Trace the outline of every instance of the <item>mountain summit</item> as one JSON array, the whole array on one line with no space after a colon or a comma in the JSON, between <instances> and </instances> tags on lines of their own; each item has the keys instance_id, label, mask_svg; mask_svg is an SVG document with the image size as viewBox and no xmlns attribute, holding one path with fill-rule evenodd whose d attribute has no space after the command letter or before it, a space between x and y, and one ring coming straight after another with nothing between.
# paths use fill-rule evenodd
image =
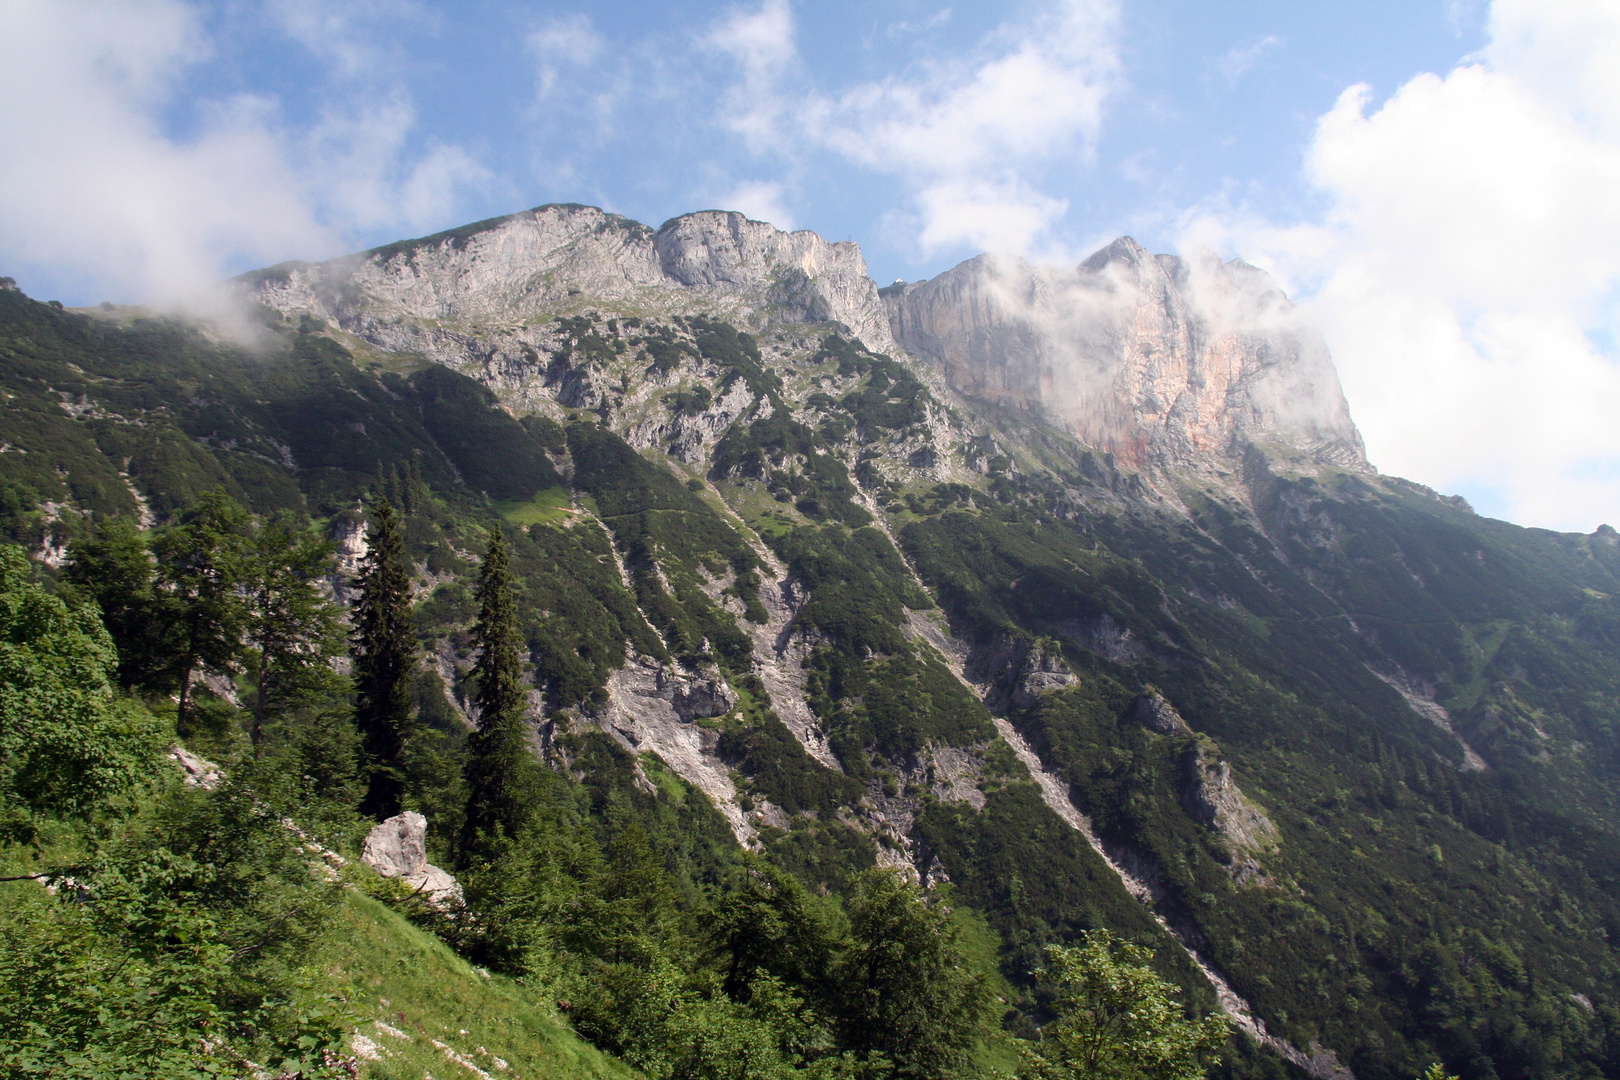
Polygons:
<instances>
[{"instance_id":1,"label":"mountain summit","mask_svg":"<svg viewBox=\"0 0 1620 1080\"><path fill-rule=\"evenodd\" d=\"M851 242L830 243L811 231L784 232L735 212L705 211L675 217L657 230L596 208L569 204L547 206L317 264L289 263L243 277L261 301L276 310L304 312L335 323L386 348L408 349L422 329L413 319L467 329L519 326L588 306L683 314L706 312L757 327L772 322L833 322L880 350L892 347L883 307L857 245Z\"/></svg>"},{"instance_id":2,"label":"mountain summit","mask_svg":"<svg viewBox=\"0 0 1620 1080\"><path fill-rule=\"evenodd\" d=\"M953 387L979 398L1041 413L1131 466L1192 464L1209 455L1229 455L1243 442L1280 443L1347 468L1369 469L1325 343L1263 271L1240 261L1223 263L1208 253L1192 260L1151 254L1127 236L1115 241L1072 270L1034 266L1019 257L980 255L931 280L883 290L893 337L911 354L940 364Z\"/></svg>"},{"instance_id":3,"label":"mountain summit","mask_svg":"<svg viewBox=\"0 0 1620 1080\"><path fill-rule=\"evenodd\" d=\"M1154 255L1123 238L1072 269L984 255L921 283L877 290L856 247L710 210L651 228L587 206L550 206L322 263L289 263L238 279L265 330L252 350L128 309L65 311L0 287L0 530L50 564L108 515L161 530L218 489L257 514L315 523L353 570L382 497L398 508L420 652L411 716L425 749L409 780L416 805L454 808L478 698L474 566L499 528L516 599L528 742L605 837L637 824L686 907L763 861L830 895L875 866L949 894L968 937L1000 966L1009 1030L1032 1035L1050 1016L1032 978L1050 946L1103 927L1150 947L1193 1011L1225 1010L1246 1035L1223 1049L1225 1077L1404 1080L1439 1058L1455 1073L1506 1080L1620 1074L1620 540L1522 529L1369 467L1323 342L1266 275L1245 263ZM806 976L770 969L797 996Z\"/></svg>"},{"instance_id":4,"label":"mountain summit","mask_svg":"<svg viewBox=\"0 0 1620 1080\"><path fill-rule=\"evenodd\" d=\"M276 310L326 320L388 352L416 352L447 361L492 347L494 357L515 362L542 342L523 328L584 308L722 316L757 331L784 324L830 324L880 352L904 351L938 366L951 388L974 398L1043 415L1129 467L1194 465L1210 457L1231 457L1251 443L1277 446L1346 468L1369 469L1325 344L1264 272L1240 261L1153 255L1126 236L1073 269L1037 267L1017 257L981 255L927 281L878 291L855 243L829 243L811 231L786 233L733 212L707 211L676 217L656 230L592 207L548 206L318 264L287 264L244 277L258 301Z\"/></svg>"}]
</instances>

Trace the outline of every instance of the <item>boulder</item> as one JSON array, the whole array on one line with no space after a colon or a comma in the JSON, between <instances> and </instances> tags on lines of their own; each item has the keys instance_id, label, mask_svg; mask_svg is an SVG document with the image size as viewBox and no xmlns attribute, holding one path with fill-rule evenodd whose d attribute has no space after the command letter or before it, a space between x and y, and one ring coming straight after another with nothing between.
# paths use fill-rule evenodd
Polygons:
<instances>
[{"instance_id":1,"label":"boulder","mask_svg":"<svg viewBox=\"0 0 1620 1080\"><path fill-rule=\"evenodd\" d=\"M372 829L363 846L362 861L384 878L399 878L434 906L443 909L453 906L461 900L461 889L452 875L427 861L425 842L427 819L419 813L408 811L387 819Z\"/></svg>"}]
</instances>

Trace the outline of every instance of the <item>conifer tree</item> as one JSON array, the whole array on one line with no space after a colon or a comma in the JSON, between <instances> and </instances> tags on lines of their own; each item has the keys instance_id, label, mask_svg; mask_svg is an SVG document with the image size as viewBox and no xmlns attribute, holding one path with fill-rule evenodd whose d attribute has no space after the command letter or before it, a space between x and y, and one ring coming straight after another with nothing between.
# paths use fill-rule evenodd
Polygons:
<instances>
[{"instance_id":1,"label":"conifer tree","mask_svg":"<svg viewBox=\"0 0 1620 1080\"><path fill-rule=\"evenodd\" d=\"M155 584L156 564L133 520L126 517L111 517L100 522L95 530L74 543L63 576L77 595L95 602L101 610L102 619L118 650L117 679L122 688L158 692L173 690L166 669L172 660L173 626L169 625Z\"/></svg>"},{"instance_id":2,"label":"conifer tree","mask_svg":"<svg viewBox=\"0 0 1620 1080\"><path fill-rule=\"evenodd\" d=\"M181 523L165 531L154 544L158 565L156 577L162 598L160 606L173 633L170 668L173 681L178 687L176 727L179 737L187 738L193 679L199 672L228 676L237 670L241 656L246 613L240 590L249 523L248 515L220 487L204 495Z\"/></svg>"},{"instance_id":3,"label":"conifer tree","mask_svg":"<svg viewBox=\"0 0 1620 1080\"><path fill-rule=\"evenodd\" d=\"M267 710L293 707L330 686L334 675L329 660L341 650L342 635L337 609L320 590L319 581L331 570L332 544L296 526L288 515L279 515L264 524L255 535L244 576L247 594L249 666L255 689L251 735L254 746L261 745Z\"/></svg>"},{"instance_id":4,"label":"conifer tree","mask_svg":"<svg viewBox=\"0 0 1620 1080\"><path fill-rule=\"evenodd\" d=\"M503 835L509 838L518 834L532 807L534 765L527 743L527 691L522 681L521 640L518 629L514 579L509 567L507 544L498 525L489 529L489 548L482 567L477 595L481 608L472 632L479 655L474 668L478 727L469 740L469 756L465 776L469 793L461 846L463 864Z\"/></svg>"},{"instance_id":5,"label":"conifer tree","mask_svg":"<svg viewBox=\"0 0 1620 1080\"><path fill-rule=\"evenodd\" d=\"M351 653L357 697L356 725L362 737L370 775L362 811L381 821L400 812L403 790L402 755L410 724L411 689L418 655L411 610L409 572L397 515L385 498L377 504L367 535L368 550L358 581L359 595L354 605Z\"/></svg>"}]
</instances>

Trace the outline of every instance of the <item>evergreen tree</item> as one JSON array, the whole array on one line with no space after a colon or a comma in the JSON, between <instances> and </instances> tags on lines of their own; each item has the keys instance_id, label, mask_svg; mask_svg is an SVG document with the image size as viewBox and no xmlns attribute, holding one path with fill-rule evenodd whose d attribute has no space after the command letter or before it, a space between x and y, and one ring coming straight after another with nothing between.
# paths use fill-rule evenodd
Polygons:
<instances>
[{"instance_id":1,"label":"evergreen tree","mask_svg":"<svg viewBox=\"0 0 1620 1080\"><path fill-rule=\"evenodd\" d=\"M398 518L386 498L377 504L367 535L368 551L357 582L359 594L352 611L351 653L357 698L356 725L362 737L370 775L361 810L381 821L400 812L404 784L401 758L409 729L417 645L411 611L409 571Z\"/></svg>"},{"instance_id":2,"label":"evergreen tree","mask_svg":"<svg viewBox=\"0 0 1620 1080\"><path fill-rule=\"evenodd\" d=\"M117 681L122 688L162 692L173 688L165 684L165 671L172 659L170 633L153 583L157 567L146 543L130 518L116 517L103 520L93 532L73 544L63 576L76 594L99 605L103 622L118 651Z\"/></svg>"},{"instance_id":3,"label":"evergreen tree","mask_svg":"<svg viewBox=\"0 0 1620 1080\"><path fill-rule=\"evenodd\" d=\"M516 836L530 811L535 767L528 745L527 690L522 680L521 639L518 629L514 578L510 570L506 542L498 525L489 529L489 547L482 567L477 595L481 607L472 634L479 653L475 666L477 729L470 738L466 776L468 799L462 839L462 861L467 862L497 835Z\"/></svg>"},{"instance_id":4,"label":"evergreen tree","mask_svg":"<svg viewBox=\"0 0 1620 1080\"><path fill-rule=\"evenodd\" d=\"M869 1060L883 1059L892 1064L888 1076L935 1080L965 1075L971 1069L974 1047L988 1032L992 1001L985 974L970 970L947 907L929 902L920 889L889 870L877 869L853 877L847 901L852 943L838 963L843 995L842 1043Z\"/></svg>"},{"instance_id":5,"label":"evergreen tree","mask_svg":"<svg viewBox=\"0 0 1620 1080\"><path fill-rule=\"evenodd\" d=\"M255 687L251 735L254 746L261 745L267 710L296 707L332 685L334 677L330 661L340 651L342 639L338 612L318 587L332 563L332 544L295 526L287 516L279 515L264 524L254 538L244 581L248 595L247 639L251 645L250 671Z\"/></svg>"},{"instance_id":6,"label":"evergreen tree","mask_svg":"<svg viewBox=\"0 0 1620 1080\"><path fill-rule=\"evenodd\" d=\"M168 675L179 689L175 727L181 739L189 736L188 722L193 679L199 672L228 677L236 672L241 658L246 617L241 588L249 518L245 511L226 495L221 487L203 496L181 523L162 532L154 545L158 566L156 575L160 609L167 617L159 622L172 629L171 656Z\"/></svg>"},{"instance_id":7,"label":"evergreen tree","mask_svg":"<svg viewBox=\"0 0 1620 1080\"><path fill-rule=\"evenodd\" d=\"M426 494L417 457L413 455L409 460L404 473L404 493L407 500L407 512L414 514L423 508L425 502Z\"/></svg>"}]
</instances>

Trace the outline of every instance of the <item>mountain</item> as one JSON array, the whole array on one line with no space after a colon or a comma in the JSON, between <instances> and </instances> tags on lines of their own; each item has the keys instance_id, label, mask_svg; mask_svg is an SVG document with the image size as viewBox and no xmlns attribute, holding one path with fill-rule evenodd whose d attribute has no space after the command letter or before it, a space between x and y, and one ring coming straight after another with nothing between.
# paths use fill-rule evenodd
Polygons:
<instances>
[{"instance_id":1,"label":"mountain","mask_svg":"<svg viewBox=\"0 0 1620 1080\"><path fill-rule=\"evenodd\" d=\"M1041 412L1066 427L1086 445L1106 450L1134 469L1146 465L1198 466L1212 458L1229 457L1243 444L1276 441L1352 470L1370 471L1325 344L1264 272L1241 262L1154 256L1128 237L1114 242L1075 269L1037 268L1016 257L981 255L931 280L884 290L889 321L900 347L941 367L952 387L975 398Z\"/></svg>"},{"instance_id":2,"label":"mountain","mask_svg":"<svg viewBox=\"0 0 1620 1080\"><path fill-rule=\"evenodd\" d=\"M850 871L877 863L953 889L997 936L1016 1031L1043 1015L1028 987L1045 945L1103 925L1150 946L1197 1008L1228 1008L1257 1041L1233 1044L1228 1074L1411 1077L1437 1057L1471 1078L1620 1074L1620 591L1620 536L1556 534L1478 517L1462 502L1372 470L1323 343L1264 274L1244 263L1154 256L1126 238L1067 270L982 255L927 282L876 289L856 248L715 211L682 216L656 230L589 207L550 206L320 264L286 264L237 279L264 332L252 346L129 309L70 312L0 291L0 509L8 535L54 560L89 512L164 518L218 483L252 508L310 514L356 558L363 499L418 476L425 491L405 533L424 588L416 617L432 663L421 714L453 729L466 716L468 583L482 521L508 522L534 681L536 750L590 786L598 813L646 820L693 883L744 844L834 892Z\"/></svg>"}]
</instances>

